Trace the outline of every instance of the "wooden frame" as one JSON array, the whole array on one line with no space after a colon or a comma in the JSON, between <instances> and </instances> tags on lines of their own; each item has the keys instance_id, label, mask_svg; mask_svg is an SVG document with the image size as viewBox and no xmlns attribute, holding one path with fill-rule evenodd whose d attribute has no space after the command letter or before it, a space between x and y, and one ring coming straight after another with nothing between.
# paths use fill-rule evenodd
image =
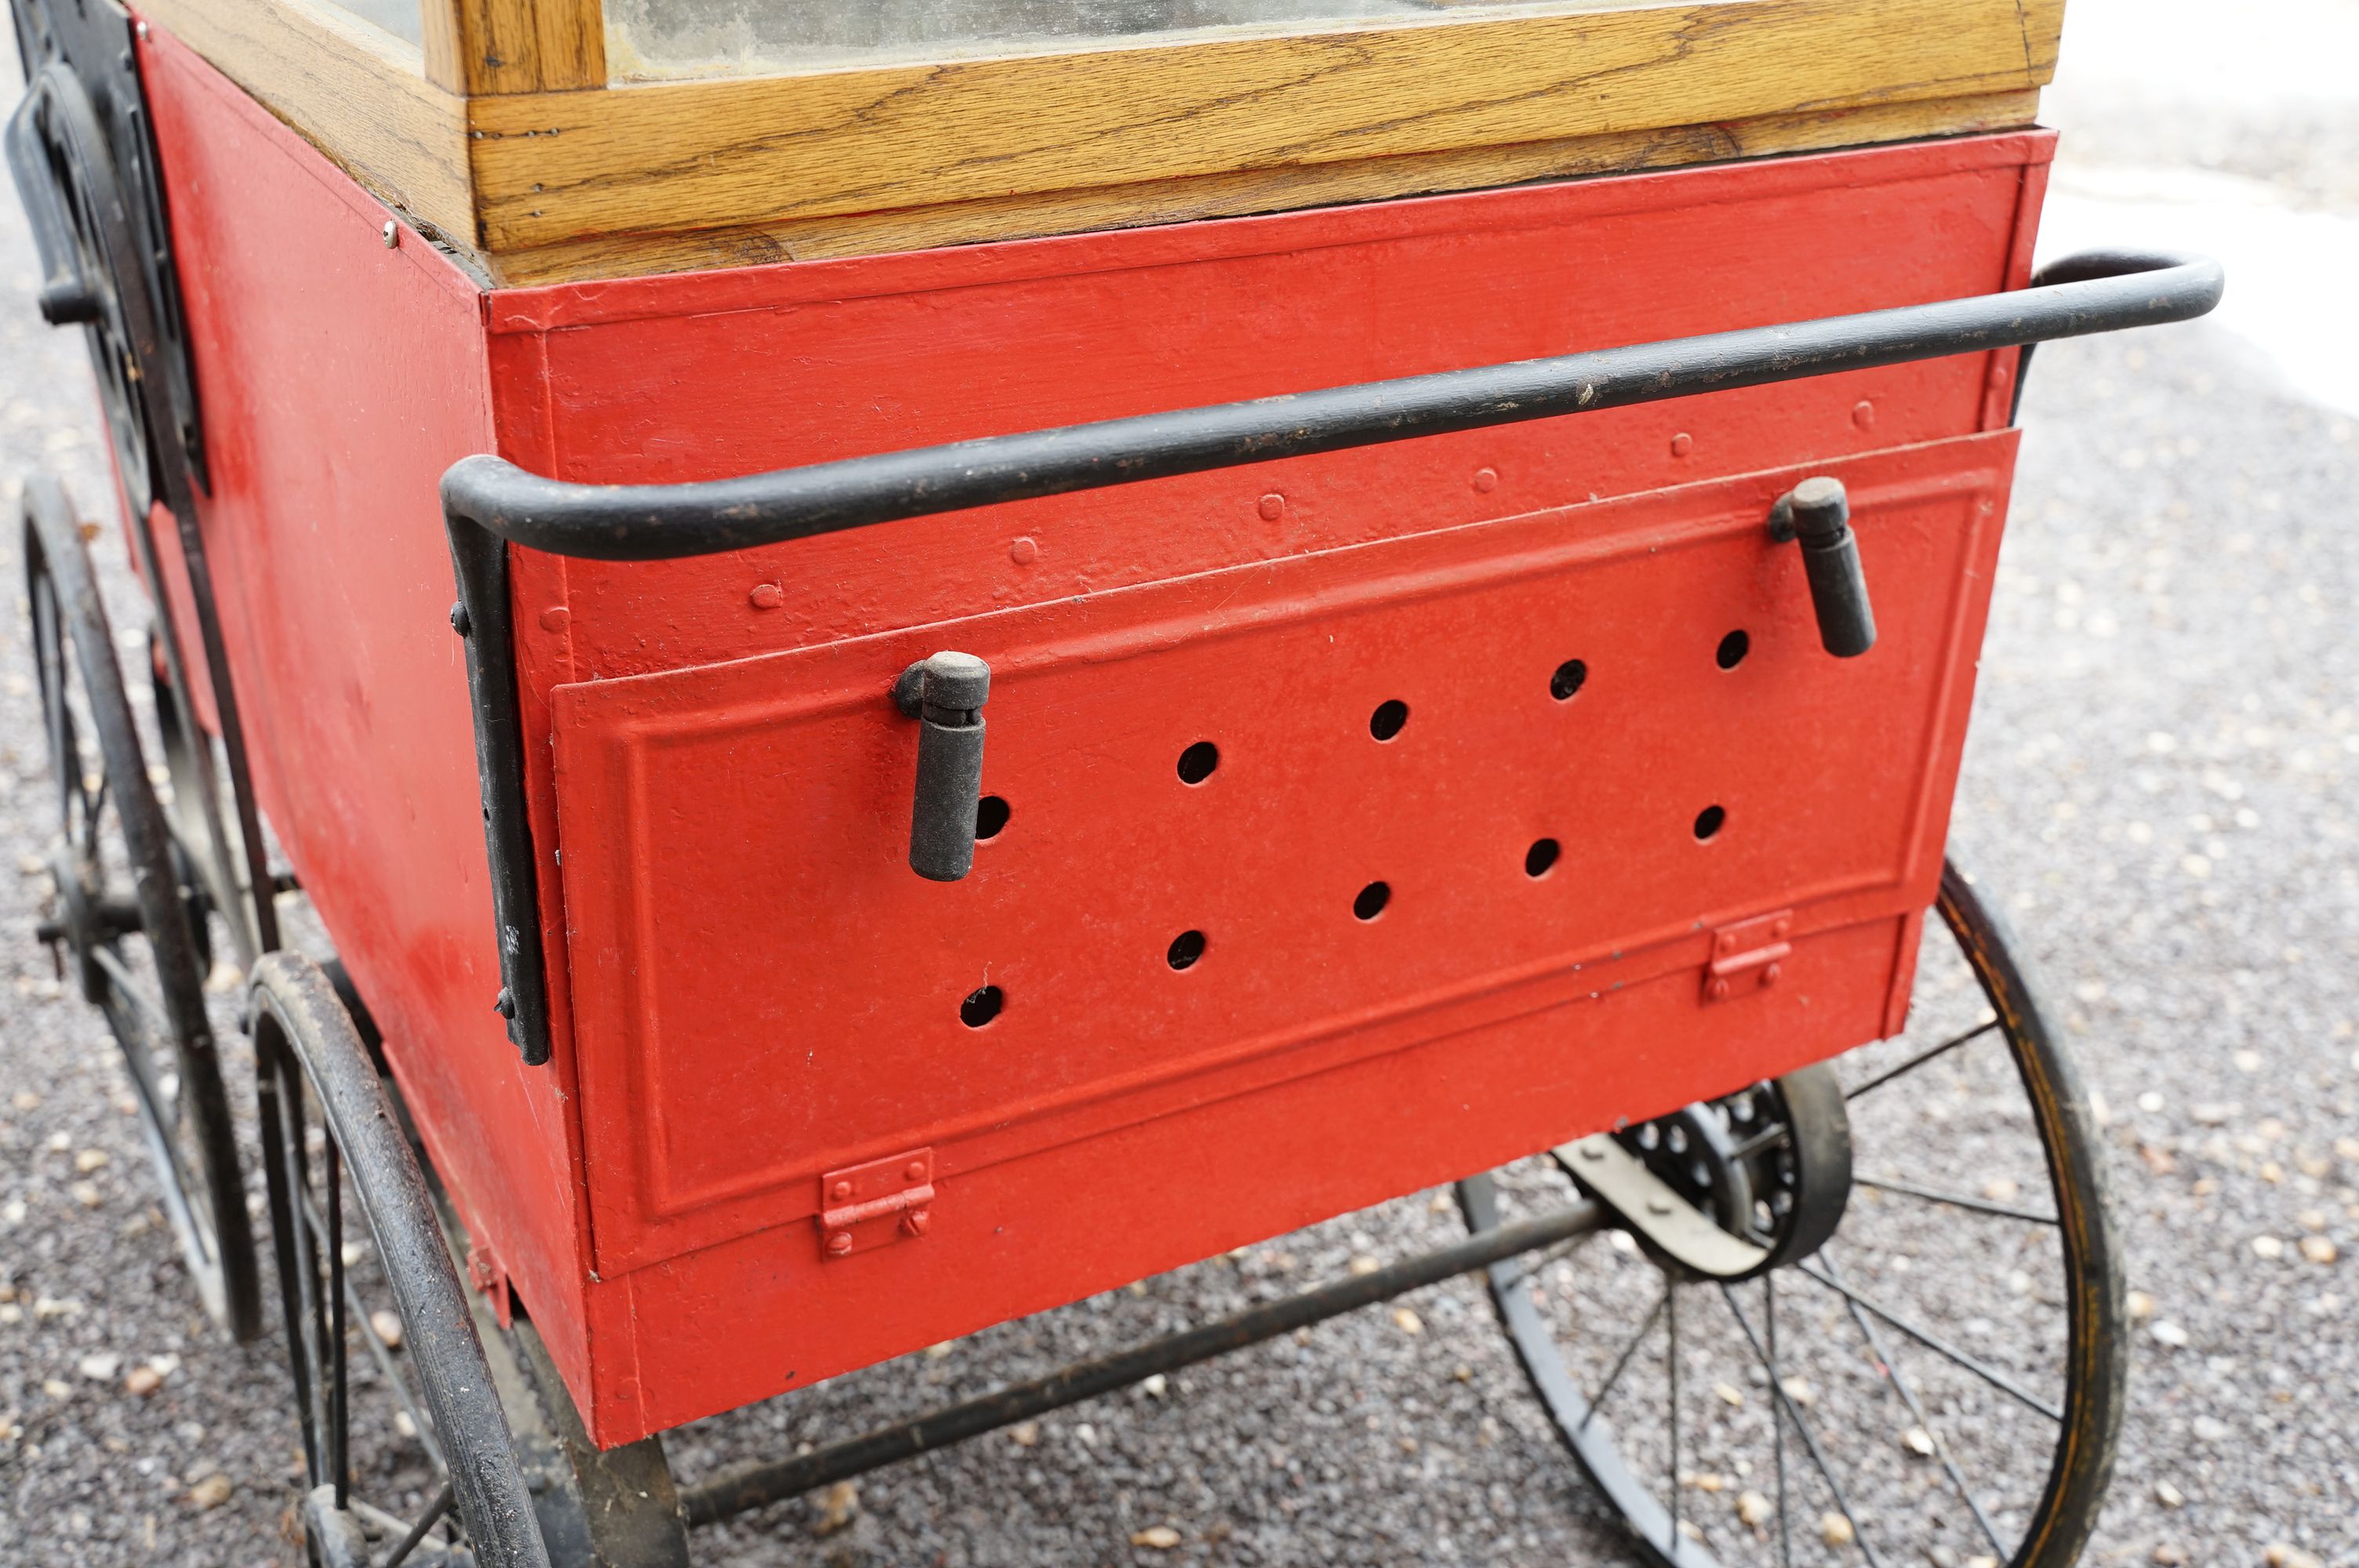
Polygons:
<instances>
[{"instance_id":1,"label":"wooden frame","mask_svg":"<svg viewBox=\"0 0 2359 1568\"><path fill-rule=\"evenodd\" d=\"M388 200L477 257L495 280L520 283L879 251L1193 218L2023 125L2053 70L2063 0L1698 0L1174 42L1100 50L764 76L608 85L599 0L426 0L425 48L415 50L318 0L154 0L144 8Z\"/></svg>"}]
</instances>

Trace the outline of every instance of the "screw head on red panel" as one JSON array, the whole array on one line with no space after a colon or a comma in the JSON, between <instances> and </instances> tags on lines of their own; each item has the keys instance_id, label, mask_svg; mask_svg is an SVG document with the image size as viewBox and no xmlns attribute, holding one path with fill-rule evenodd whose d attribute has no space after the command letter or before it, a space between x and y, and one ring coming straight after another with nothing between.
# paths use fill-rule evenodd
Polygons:
<instances>
[{"instance_id":1,"label":"screw head on red panel","mask_svg":"<svg viewBox=\"0 0 2359 1568\"><path fill-rule=\"evenodd\" d=\"M1865 430L1873 427L1875 417L1875 411L1872 401L1863 399L1856 404L1852 411L1852 420L1858 428Z\"/></svg>"},{"instance_id":2,"label":"screw head on red panel","mask_svg":"<svg viewBox=\"0 0 2359 1568\"><path fill-rule=\"evenodd\" d=\"M783 591L778 584L765 582L755 586L749 592L748 600L751 606L757 610L770 610L777 608L783 603Z\"/></svg>"},{"instance_id":3,"label":"screw head on red panel","mask_svg":"<svg viewBox=\"0 0 2359 1568\"><path fill-rule=\"evenodd\" d=\"M905 1169L904 1175L906 1180L912 1183L923 1182L927 1173L927 1164L922 1161L911 1161Z\"/></svg>"},{"instance_id":4,"label":"screw head on red panel","mask_svg":"<svg viewBox=\"0 0 2359 1568\"><path fill-rule=\"evenodd\" d=\"M1670 453L1676 458L1684 458L1691 451L1693 444L1692 436L1686 432L1679 432L1672 437L1669 445Z\"/></svg>"},{"instance_id":5,"label":"screw head on red panel","mask_svg":"<svg viewBox=\"0 0 2359 1568\"><path fill-rule=\"evenodd\" d=\"M553 633L564 632L570 623L570 611L566 606L558 605L542 609L538 617L538 622L543 630Z\"/></svg>"},{"instance_id":6,"label":"screw head on red panel","mask_svg":"<svg viewBox=\"0 0 2359 1568\"><path fill-rule=\"evenodd\" d=\"M1473 487L1477 492L1487 493L1495 490L1498 483L1498 475L1493 468L1484 467L1476 470L1472 481Z\"/></svg>"},{"instance_id":7,"label":"screw head on red panel","mask_svg":"<svg viewBox=\"0 0 2359 1568\"><path fill-rule=\"evenodd\" d=\"M912 1238L920 1238L927 1234L929 1225L929 1210L921 1207L909 1210L904 1214L901 1223L902 1229Z\"/></svg>"},{"instance_id":8,"label":"screw head on red panel","mask_svg":"<svg viewBox=\"0 0 2359 1568\"><path fill-rule=\"evenodd\" d=\"M1276 521L1283 514L1286 503L1284 496L1277 492L1268 492L1260 497L1258 503L1258 514L1266 521Z\"/></svg>"},{"instance_id":9,"label":"screw head on red panel","mask_svg":"<svg viewBox=\"0 0 2359 1568\"><path fill-rule=\"evenodd\" d=\"M853 1234L847 1230L839 1230L830 1234L826 1242L826 1249L829 1255L838 1257L844 1256L852 1250L854 1243Z\"/></svg>"},{"instance_id":10,"label":"screw head on red panel","mask_svg":"<svg viewBox=\"0 0 2359 1568\"><path fill-rule=\"evenodd\" d=\"M1010 557L1016 565L1027 566L1034 563L1038 557L1039 548L1036 541L1030 536L1019 536L1012 541L1009 549Z\"/></svg>"}]
</instances>

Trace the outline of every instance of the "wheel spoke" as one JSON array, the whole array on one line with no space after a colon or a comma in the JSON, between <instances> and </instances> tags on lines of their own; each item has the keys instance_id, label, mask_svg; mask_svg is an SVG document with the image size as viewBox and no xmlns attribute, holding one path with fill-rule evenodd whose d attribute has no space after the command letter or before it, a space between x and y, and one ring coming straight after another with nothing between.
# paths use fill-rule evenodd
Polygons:
<instances>
[{"instance_id":1,"label":"wheel spoke","mask_svg":"<svg viewBox=\"0 0 2359 1568\"><path fill-rule=\"evenodd\" d=\"M1719 1290L1752 1351L1770 1374L1773 1403L1784 1409L1792 1421L1810 1457L1843 1516L1853 1528L1853 1541L1871 1568L1880 1568L1879 1561L1860 1525L1860 1517L1853 1509L1827 1461L1812 1427L1779 1381L1759 1338L1737 1302L1732 1286L1723 1281Z\"/></svg>"},{"instance_id":2,"label":"wheel spoke","mask_svg":"<svg viewBox=\"0 0 2359 1568\"><path fill-rule=\"evenodd\" d=\"M1918 1426L1921 1428L1934 1445L1945 1471L1995 1554L2004 1561L2009 1555L1956 1462L1948 1444L1942 1442L1895 1358L1888 1354L1864 1309L1855 1302L1846 1301L1847 1308L1869 1349L1884 1370ZM1832 1259L1821 1253L1829 1276L1841 1283L1841 1272Z\"/></svg>"},{"instance_id":3,"label":"wheel spoke","mask_svg":"<svg viewBox=\"0 0 2359 1568\"><path fill-rule=\"evenodd\" d=\"M369 1314L348 1270L342 1276L342 1289L348 1314L361 1325L361 1339L372 1360L408 1417L422 1448L438 1472L447 1473L448 1465L429 1416L422 1409L393 1354L370 1325ZM321 1227L320 1216L306 1198L306 1210L314 1227Z\"/></svg>"},{"instance_id":4,"label":"wheel spoke","mask_svg":"<svg viewBox=\"0 0 2359 1568\"><path fill-rule=\"evenodd\" d=\"M1797 1271L1845 1298L2030 1408L2061 1424L2064 1420L2064 1411L2027 1390L2000 1372L1959 1349L1922 1327L1805 1264L1799 1264Z\"/></svg>"},{"instance_id":5,"label":"wheel spoke","mask_svg":"<svg viewBox=\"0 0 2359 1568\"><path fill-rule=\"evenodd\" d=\"M1788 1487L1783 1440L1784 1415L1782 1400L1773 1395L1769 1404L1773 1425L1773 1454L1780 1568L1793 1568L1789 1525ZM1771 1383L1782 1391L1782 1375L1777 1357L1777 1324L1774 1269L1763 1274L1767 1363Z\"/></svg>"},{"instance_id":6,"label":"wheel spoke","mask_svg":"<svg viewBox=\"0 0 2359 1568\"><path fill-rule=\"evenodd\" d=\"M1601 1409L1657 1320L1665 1312L1671 1288L1667 1281L1664 1293L1617 1357L1594 1397L1590 1400L1576 1431L1584 1430Z\"/></svg>"},{"instance_id":7,"label":"wheel spoke","mask_svg":"<svg viewBox=\"0 0 2359 1568\"><path fill-rule=\"evenodd\" d=\"M1887 1177L1854 1176L1854 1185L1891 1192L1933 1203L1946 1205L1970 1211L2052 1227L2060 1224L2057 1217L1979 1198L1931 1189Z\"/></svg>"},{"instance_id":8,"label":"wheel spoke","mask_svg":"<svg viewBox=\"0 0 2359 1568\"><path fill-rule=\"evenodd\" d=\"M1540 1273L1547 1266L1568 1257L1590 1238L1586 1235L1573 1238L1525 1260L1516 1260L1515 1268L1498 1280L1498 1289L1510 1289L1527 1282Z\"/></svg>"},{"instance_id":9,"label":"wheel spoke","mask_svg":"<svg viewBox=\"0 0 2359 1568\"><path fill-rule=\"evenodd\" d=\"M397 1568L424 1539L428 1533L450 1510L454 1499L453 1482L446 1475L437 1494L419 1519L380 1567Z\"/></svg>"},{"instance_id":10,"label":"wheel spoke","mask_svg":"<svg viewBox=\"0 0 2359 1568\"><path fill-rule=\"evenodd\" d=\"M340 1510L349 1505L349 1468L348 1462L345 1274L342 1249L342 1164L340 1150L332 1133L326 1140L324 1151L328 1219L327 1246L330 1272L329 1302L331 1315L329 1344L331 1361L331 1457L336 1505Z\"/></svg>"},{"instance_id":11,"label":"wheel spoke","mask_svg":"<svg viewBox=\"0 0 2359 1568\"><path fill-rule=\"evenodd\" d=\"M1845 1091L1845 1100L1855 1099L1874 1089L1910 1073L1952 1050L1999 1028L2000 1021L1995 1015L1973 1028L1944 1041L1908 1059L1897 1066L1874 1076L1860 1085Z\"/></svg>"},{"instance_id":12,"label":"wheel spoke","mask_svg":"<svg viewBox=\"0 0 2359 1568\"><path fill-rule=\"evenodd\" d=\"M1676 1284L1667 1274L1665 1304L1668 1341L1667 1367L1669 1400L1666 1415L1669 1458L1669 1554L1675 1567L1680 1557L1680 1491L1679 1475L1679 1327Z\"/></svg>"}]
</instances>

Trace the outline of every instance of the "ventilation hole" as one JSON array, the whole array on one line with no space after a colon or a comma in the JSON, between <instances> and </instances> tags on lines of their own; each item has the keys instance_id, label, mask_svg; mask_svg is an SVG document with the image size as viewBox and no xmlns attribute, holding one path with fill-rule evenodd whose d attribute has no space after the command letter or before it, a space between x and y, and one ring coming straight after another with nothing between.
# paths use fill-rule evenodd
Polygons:
<instances>
[{"instance_id":1,"label":"ventilation hole","mask_svg":"<svg viewBox=\"0 0 2359 1568\"><path fill-rule=\"evenodd\" d=\"M1559 842L1551 838L1542 838L1530 844L1524 859L1524 868L1527 876L1536 879L1545 876L1559 860L1560 849Z\"/></svg>"},{"instance_id":2,"label":"ventilation hole","mask_svg":"<svg viewBox=\"0 0 2359 1568\"><path fill-rule=\"evenodd\" d=\"M1004 1005L1004 992L995 985L985 985L970 993L962 1002L959 1010L961 1021L968 1027L979 1029L988 1024L1000 1014Z\"/></svg>"},{"instance_id":3,"label":"ventilation hole","mask_svg":"<svg viewBox=\"0 0 2359 1568\"><path fill-rule=\"evenodd\" d=\"M1219 749L1210 741L1201 741L1187 747L1180 757L1177 770L1180 780L1191 785L1200 784L1212 775L1219 764Z\"/></svg>"},{"instance_id":4,"label":"ventilation hole","mask_svg":"<svg viewBox=\"0 0 2359 1568\"><path fill-rule=\"evenodd\" d=\"M1407 704L1397 699L1387 699L1375 708L1369 721L1370 733L1378 741L1388 741L1397 736L1406 724L1409 711Z\"/></svg>"},{"instance_id":5,"label":"ventilation hole","mask_svg":"<svg viewBox=\"0 0 2359 1568\"><path fill-rule=\"evenodd\" d=\"M1011 815L1011 807L1002 796L987 795L979 799L976 816L976 837L978 840L987 841L995 838L1006 826Z\"/></svg>"},{"instance_id":6,"label":"ventilation hole","mask_svg":"<svg viewBox=\"0 0 2359 1568\"><path fill-rule=\"evenodd\" d=\"M1733 669L1745 659L1749 651L1749 636L1745 631L1739 629L1728 633L1719 643L1715 654L1717 665L1723 670Z\"/></svg>"},{"instance_id":7,"label":"ventilation hole","mask_svg":"<svg viewBox=\"0 0 2359 1568\"><path fill-rule=\"evenodd\" d=\"M1368 884L1360 891L1353 901L1353 909L1356 917L1364 922L1373 920L1384 911L1389 902L1390 891L1388 884L1381 880Z\"/></svg>"},{"instance_id":8,"label":"ventilation hole","mask_svg":"<svg viewBox=\"0 0 2359 1568\"><path fill-rule=\"evenodd\" d=\"M1203 955L1207 946L1207 940L1202 931L1191 929L1181 933L1172 940L1167 951L1167 961L1173 970L1184 970L1194 965Z\"/></svg>"},{"instance_id":9,"label":"ventilation hole","mask_svg":"<svg viewBox=\"0 0 2359 1568\"><path fill-rule=\"evenodd\" d=\"M1697 816L1694 824L1694 835L1698 840L1708 840L1718 833L1725 823L1726 814L1721 806L1714 805L1707 807Z\"/></svg>"},{"instance_id":10,"label":"ventilation hole","mask_svg":"<svg viewBox=\"0 0 2359 1568\"><path fill-rule=\"evenodd\" d=\"M1578 659L1571 659L1561 664L1553 671L1549 683L1549 690L1552 697L1559 701L1569 700L1581 689L1585 681L1587 673L1585 663Z\"/></svg>"}]
</instances>

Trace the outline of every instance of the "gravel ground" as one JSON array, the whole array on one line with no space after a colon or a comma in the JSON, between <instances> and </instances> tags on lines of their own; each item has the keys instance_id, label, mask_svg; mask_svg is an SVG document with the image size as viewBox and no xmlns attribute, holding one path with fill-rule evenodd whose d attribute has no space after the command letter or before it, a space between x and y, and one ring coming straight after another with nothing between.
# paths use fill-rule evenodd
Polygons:
<instances>
[{"instance_id":1,"label":"gravel ground","mask_svg":"<svg viewBox=\"0 0 2359 1568\"><path fill-rule=\"evenodd\" d=\"M2205 323L2042 351L1959 813L1960 849L2006 897L2099 1098L2137 1309L2131 1411L2093 1562L2359 1564L2359 665L2345 628L2359 574L2359 419L2304 402L2248 342ZM1414 1320L1380 1310L1043 1422L1028 1444L1001 1437L872 1477L858 1498L784 1504L705 1542L720 1563L1625 1563L1627 1552L1546 1433L1475 1289L1463 1283L1413 1297ZM97 1014L63 995L33 937L49 805L22 628L14 526L0 532L0 1564L294 1564L283 1528L295 1441L278 1342L229 1349L201 1323L160 1217L119 1067ZM1158 1329L1447 1234L1457 1225L1421 1196L1110 1296L675 1434L673 1456L691 1475L745 1438L793 1443ZM2359 111L2313 102L2290 119L2101 83L2055 106L2099 157L2226 168L2316 207L2359 217L2349 170ZM0 200L0 501L37 465L60 472L86 507L106 492L80 341L39 326L21 214ZM1952 1258L1945 1288L2042 1303L2050 1287L1919 1210L1863 1262ZM2007 1430L1964 1390L1928 1389L1961 1452ZM96 546L124 626L135 605L113 529ZM1564 1299L1636 1265L1599 1247ZM1730 1506L1698 1479L1694 1503L1721 1531ZM1906 1562L1971 1560L1945 1536ZM1168 1552L1128 1544L1158 1526L1179 1537ZM143 1365L164 1373L150 1394L125 1388ZM233 1084L250 1108L250 1065L233 1056ZM1694 1398L1723 1376L1697 1359Z\"/></svg>"}]
</instances>

